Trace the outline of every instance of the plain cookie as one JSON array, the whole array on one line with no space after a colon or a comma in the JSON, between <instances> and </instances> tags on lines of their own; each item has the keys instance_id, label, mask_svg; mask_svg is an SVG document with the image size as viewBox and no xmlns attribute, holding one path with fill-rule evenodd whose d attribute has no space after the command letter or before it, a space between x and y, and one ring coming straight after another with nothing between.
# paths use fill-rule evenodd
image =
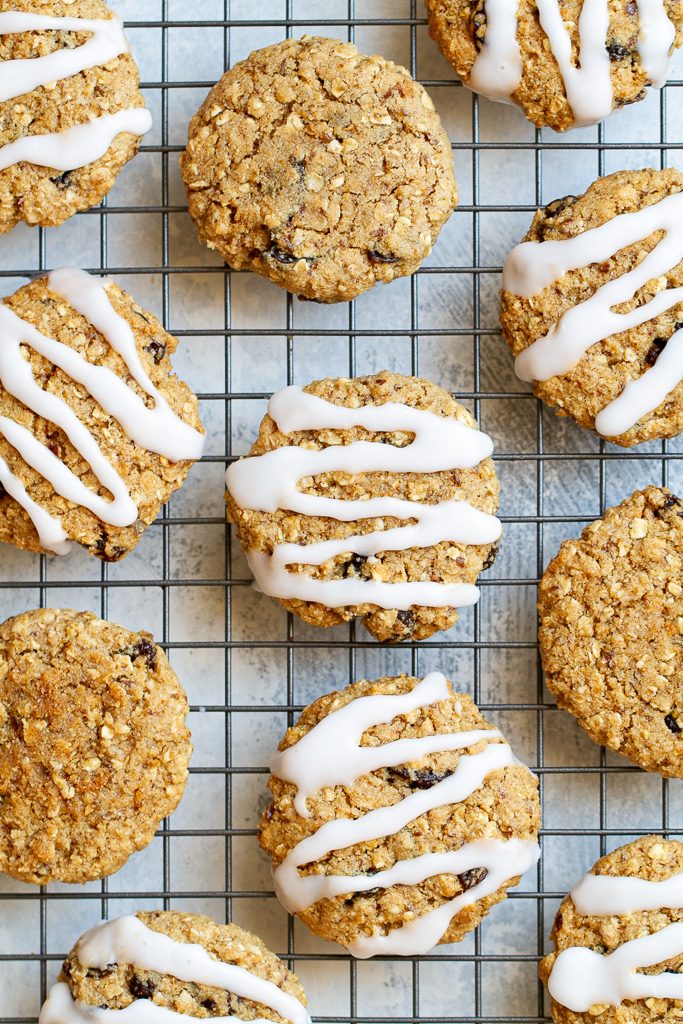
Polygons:
<instances>
[{"instance_id":1,"label":"plain cookie","mask_svg":"<svg viewBox=\"0 0 683 1024\"><path fill-rule=\"evenodd\" d=\"M302 297L323 302L349 301L380 281L387 282L414 272L431 250L441 228L457 204L457 192L450 144L429 95L404 69L379 56L365 57L351 44L330 38L290 39L255 52L224 75L190 123L187 149L180 160L191 213L203 242L218 252L233 269L250 269Z\"/></svg>"},{"instance_id":2,"label":"plain cookie","mask_svg":"<svg viewBox=\"0 0 683 1024\"><path fill-rule=\"evenodd\" d=\"M147 846L163 818L172 813L183 795L192 747L185 721L188 710L187 697L162 651L147 632L134 633L82 611L44 609L24 613L0 625L0 869L21 881L45 884L50 881L79 882L102 878L118 870L133 852Z\"/></svg>"},{"instance_id":3,"label":"plain cookie","mask_svg":"<svg viewBox=\"0 0 683 1024\"><path fill-rule=\"evenodd\" d=\"M559 706L572 713L594 741L622 754L646 770L683 778L683 502L664 488L651 487L633 494L584 530L579 540L566 540L544 574L539 588L540 648L546 682Z\"/></svg>"}]
</instances>

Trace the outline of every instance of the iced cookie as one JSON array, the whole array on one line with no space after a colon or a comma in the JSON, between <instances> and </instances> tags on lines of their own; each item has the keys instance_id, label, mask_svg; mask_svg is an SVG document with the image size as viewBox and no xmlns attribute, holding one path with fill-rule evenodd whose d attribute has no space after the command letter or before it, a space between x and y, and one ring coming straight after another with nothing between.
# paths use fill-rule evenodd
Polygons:
<instances>
[{"instance_id":1,"label":"iced cookie","mask_svg":"<svg viewBox=\"0 0 683 1024\"><path fill-rule=\"evenodd\" d=\"M634 494L584 530L580 540L566 540L544 573L539 590L540 650L547 684L559 705L574 715L593 740L625 755L644 769L683 778L683 502L664 488L650 487Z\"/></svg>"},{"instance_id":2,"label":"iced cookie","mask_svg":"<svg viewBox=\"0 0 683 1024\"><path fill-rule=\"evenodd\" d=\"M22 614L0 625L0 870L22 881L44 884L50 881L81 882L101 878L119 869L133 852L149 844L160 822L175 809L184 791L191 748L185 721L188 710L187 697L166 658L148 633L135 633L81 611L43 609Z\"/></svg>"},{"instance_id":3,"label":"iced cookie","mask_svg":"<svg viewBox=\"0 0 683 1024\"><path fill-rule=\"evenodd\" d=\"M256 936L233 924L221 925L202 915L172 911L151 911L130 915L106 922L83 935L65 961L61 973L41 1011L39 1024L83 1024L88 1020L106 1022L118 1020L120 1010L126 1010L125 1019L139 1021L204 1019L219 1018L223 1021L272 1022L276 1024L310 1024L304 992L296 976Z\"/></svg>"},{"instance_id":4,"label":"iced cookie","mask_svg":"<svg viewBox=\"0 0 683 1024\"><path fill-rule=\"evenodd\" d=\"M562 903L549 938L556 949L541 962L540 974L550 993L552 1017L557 1024L675 1024L683 1016L683 843L653 835L643 837L602 857Z\"/></svg>"},{"instance_id":5,"label":"iced cookie","mask_svg":"<svg viewBox=\"0 0 683 1024\"><path fill-rule=\"evenodd\" d=\"M375 284L413 273L430 252L441 228L458 202L451 147L429 95L404 69L379 56L365 57L352 44L333 39L306 37L288 40L255 52L224 75L190 123L187 148L181 160L190 209L203 242L220 254L232 268L252 270L299 296L324 302L349 301Z\"/></svg>"},{"instance_id":6,"label":"iced cookie","mask_svg":"<svg viewBox=\"0 0 683 1024\"><path fill-rule=\"evenodd\" d=\"M421 680L405 676L360 682L316 700L286 734L273 761L270 783L274 801L261 819L260 842L273 859L275 887L280 901L318 935L344 945L356 956L424 954L438 943L458 941L475 926L538 859L539 804L536 778L515 757L500 733L486 722L468 696L455 694L443 674L435 672Z\"/></svg>"},{"instance_id":7,"label":"iced cookie","mask_svg":"<svg viewBox=\"0 0 683 1024\"><path fill-rule=\"evenodd\" d=\"M152 314L144 311L112 281L98 279L78 270L61 269L22 287L0 305L0 540L31 551L65 554L74 541L103 561L117 561L133 549L162 506L185 479L193 462L201 456L204 440L196 399L188 387L173 374L170 357L178 344Z\"/></svg>"},{"instance_id":8,"label":"iced cookie","mask_svg":"<svg viewBox=\"0 0 683 1024\"><path fill-rule=\"evenodd\" d=\"M426 0L431 36L468 87L490 99L517 104L537 127L548 126L560 132L572 127L595 124L607 117L614 109L645 98L647 86L661 87L666 83L672 51L683 42L683 4L678 0L650 0L646 3L611 4L606 0L570 0L560 5L558 0L475 0Z\"/></svg>"},{"instance_id":9,"label":"iced cookie","mask_svg":"<svg viewBox=\"0 0 683 1024\"><path fill-rule=\"evenodd\" d=\"M386 371L371 377L316 381L303 389L291 386L273 396L249 457L231 465L227 473L228 509L259 588L312 625L331 626L359 616L370 633L382 642L425 638L457 621L456 609L477 603L475 579L493 560L502 528L496 516L499 488L491 456L492 440L476 429L475 421L445 390L427 381Z\"/></svg>"},{"instance_id":10,"label":"iced cookie","mask_svg":"<svg viewBox=\"0 0 683 1024\"><path fill-rule=\"evenodd\" d=\"M683 430L683 174L674 169L659 170L621 171L594 182L582 197L566 196L538 212L524 241L509 254L504 267L501 322L506 339L516 359L516 372L521 379L534 382L534 392L558 412L626 448L649 440L673 437Z\"/></svg>"},{"instance_id":11,"label":"iced cookie","mask_svg":"<svg viewBox=\"0 0 683 1024\"><path fill-rule=\"evenodd\" d=\"M137 152L141 136L151 129L151 117L140 92L138 71L119 20L101 0L50 0L36 4L35 0L0 0L0 233L9 230L19 221L46 226L58 225L78 211L97 205L112 187L121 169Z\"/></svg>"}]
</instances>

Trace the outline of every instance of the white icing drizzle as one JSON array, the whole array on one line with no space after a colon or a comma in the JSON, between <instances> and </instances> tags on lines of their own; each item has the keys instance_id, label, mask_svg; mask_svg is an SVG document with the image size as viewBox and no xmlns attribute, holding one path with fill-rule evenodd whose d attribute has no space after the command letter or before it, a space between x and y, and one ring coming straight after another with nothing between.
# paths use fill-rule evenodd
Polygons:
<instances>
[{"instance_id":1,"label":"white icing drizzle","mask_svg":"<svg viewBox=\"0 0 683 1024\"><path fill-rule=\"evenodd\" d=\"M522 77L522 58L516 36L517 30L517 0L486 0L486 10L487 28L483 46L473 66L467 84L473 91L503 102L511 102L511 97Z\"/></svg>"},{"instance_id":2,"label":"white icing drizzle","mask_svg":"<svg viewBox=\"0 0 683 1024\"><path fill-rule=\"evenodd\" d=\"M6 493L25 509L35 526L45 548L57 555L67 555L72 546L65 531L57 520L48 513L31 498L18 477L12 473L6 461L0 456L0 482ZM0 433L3 426L11 422L4 418L0 418Z\"/></svg>"},{"instance_id":3,"label":"white icing drizzle","mask_svg":"<svg viewBox=\"0 0 683 1024\"><path fill-rule=\"evenodd\" d=\"M678 330L669 340L664 350L660 353L654 366L650 367L640 378L628 382L621 394L599 413L595 420L597 432L606 437L616 437L632 428L640 419L657 408L683 379L683 330Z\"/></svg>"},{"instance_id":4,"label":"white icing drizzle","mask_svg":"<svg viewBox=\"0 0 683 1024\"><path fill-rule=\"evenodd\" d=\"M35 31L57 31L91 33L86 42L77 47L61 49L40 57L9 60L0 63L0 102L11 100L45 85L68 78L88 69L104 65L118 56L130 50L120 21L116 16L109 19L87 19L42 15L31 12L11 12L0 13L0 36Z\"/></svg>"},{"instance_id":5,"label":"white icing drizzle","mask_svg":"<svg viewBox=\"0 0 683 1024\"><path fill-rule=\"evenodd\" d=\"M24 136L0 148L0 170L4 170L20 162L25 162L66 172L83 167L98 160L107 152L115 137L122 133L129 133L140 137L152 128L152 116L146 108L139 107L121 110L114 114L103 115L60 132Z\"/></svg>"},{"instance_id":6,"label":"white icing drizzle","mask_svg":"<svg viewBox=\"0 0 683 1024\"><path fill-rule=\"evenodd\" d=\"M0 35L36 31L71 31L91 34L87 41L76 48L64 48L40 57L16 59L0 63L0 102L14 99L35 89L72 76L87 69L103 65L129 50L121 22L118 18L98 19L62 18L25 12L0 12ZM106 114L60 132L24 136L0 148L0 171L22 161L66 172L85 166L101 158L108 150L116 136L124 132L140 136L149 131L152 124L151 114L144 108L128 108L113 114Z\"/></svg>"},{"instance_id":7,"label":"white icing drizzle","mask_svg":"<svg viewBox=\"0 0 683 1024\"><path fill-rule=\"evenodd\" d=\"M668 15L663 0L638 0L639 30L638 48L642 63L654 87L661 88L666 83L671 53L676 39L676 29Z\"/></svg>"},{"instance_id":8,"label":"white icing drizzle","mask_svg":"<svg viewBox=\"0 0 683 1024\"><path fill-rule=\"evenodd\" d=\"M646 880L638 877L587 874L571 891L571 898L578 912L584 915L604 916L625 915L647 910L672 909L683 909L683 873L678 873L665 880L657 881Z\"/></svg>"},{"instance_id":9,"label":"white icing drizzle","mask_svg":"<svg viewBox=\"0 0 683 1024\"><path fill-rule=\"evenodd\" d=\"M215 959L199 944L179 942L148 928L136 916L128 915L103 924L86 933L78 944L78 958L83 967L103 969L111 964L125 964L171 976L185 982L215 987L260 1004L294 1024L310 1024L310 1017L299 1000L273 983L254 974L239 966ZM74 1001L67 984L59 983L53 987L41 1011L38 1024L114 1024L115 1020L127 1024L180 1024L197 1019L156 1006L149 1000L137 999L124 1010L105 1010ZM241 1019L231 1016L215 1018L219 1022ZM267 1019L259 1018L254 1024L267 1024Z\"/></svg>"},{"instance_id":10,"label":"white icing drizzle","mask_svg":"<svg viewBox=\"0 0 683 1024\"><path fill-rule=\"evenodd\" d=\"M655 933L624 943L611 953L604 955L582 947L572 947L562 950L555 961L548 983L549 992L555 1001L575 1012L586 1012L595 1004L619 1005L625 1000L639 1000L651 998L672 999L683 999L683 974L644 975L635 971L658 964L683 954L683 923L673 923Z\"/></svg>"},{"instance_id":11,"label":"white icing drizzle","mask_svg":"<svg viewBox=\"0 0 683 1024\"><path fill-rule=\"evenodd\" d=\"M625 313L616 313L614 308L631 300L644 285L670 272L683 258L683 193L676 193L638 211L617 216L602 225L569 239L522 243L514 248L506 260L503 275L503 288L523 298L530 298L574 270L609 259L621 250L659 231L665 232L659 243L634 269L606 283L588 299L569 309L548 333L531 344L516 359L516 372L521 379L542 381L571 372L590 347L613 335L639 326L683 301L683 288L663 288L648 301ZM630 429L645 415L655 410L672 390L683 380L683 338L680 330L674 334L654 365L638 378L628 383L620 395L606 406L596 417L596 430L605 437L617 437Z\"/></svg>"},{"instance_id":12,"label":"white icing drizzle","mask_svg":"<svg viewBox=\"0 0 683 1024\"><path fill-rule=\"evenodd\" d=\"M410 794L394 805L373 810L356 819L337 819L324 823L315 833L301 841L274 871L276 895L290 913L300 912L322 899L401 884L417 884L440 873L459 873L482 866L489 872L483 880L459 896L401 928L358 938L347 947L355 956L363 958L383 953L403 955L425 953L439 942L456 912L500 888L506 881L526 871L538 859L539 851L535 841L483 839L463 844L458 850L424 855L396 863L392 868L372 875L299 875L299 868L327 856L330 852L393 835L412 821L438 807L461 802L478 789L491 772L516 763L507 743L492 743L477 754L461 756L454 773L428 789ZM432 753L466 748L484 740L500 740L498 730L477 730L402 740L375 747L360 747L361 735L373 726L451 698L448 682L441 673L433 672L406 694L362 696L327 716L295 745L276 755L272 767L273 774L296 785L295 809L307 818L306 800L324 786L350 786L356 779L379 768L413 763Z\"/></svg>"},{"instance_id":13,"label":"white icing drizzle","mask_svg":"<svg viewBox=\"0 0 683 1024\"><path fill-rule=\"evenodd\" d=\"M384 935L360 936L349 947L349 951L358 958L366 958L382 954L408 956L425 954L436 945L447 930L453 917L466 907L491 895L511 879L524 874L538 862L540 851L537 842L513 838L508 840L492 839L467 842L460 850L438 855L427 855L396 865L397 869L403 865L408 869L414 864L414 870L398 871L393 881L384 880L384 884L420 882L431 876L443 873L461 873L477 868L486 868L487 874L483 880L460 895L409 923ZM374 876L376 887L383 883L376 881L381 876Z\"/></svg>"},{"instance_id":14,"label":"white icing drizzle","mask_svg":"<svg viewBox=\"0 0 683 1024\"><path fill-rule=\"evenodd\" d=\"M674 923L652 934L624 943L611 953L603 955L582 947L571 947L561 951L554 964L548 984L550 993L556 1001L576 1012L587 1012L593 1004L618 1005L625 1000L647 999L651 997L677 999L683 998L683 975L644 975L633 972L656 965L683 953L683 923ZM599 916L623 916L641 911L683 908L683 872L661 881L653 881L632 877L587 874L571 892L571 898L579 914Z\"/></svg>"},{"instance_id":15,"label":"white icing drizzle","mask_svg":"<svg viewBox=\"0 0 683 1024\"><path fill-rule=\"evenodd\" d=\"M584 0L579 19L579 67L573 62L571 40L561 12L559 0L537 0L539 20L562 77L567 98L577 125L594 124L605 118L613 109L613 96L607 40L609 28L609 0ZM487 29L484 44L475 61L467 84L475 91L492 98L510 101L522 78L522 61L517 35L517 0L486 0L485 7ZM667 13L663 0L643 0L638 4L639 26L638 52L644 72L655 87L661 87L666 80L671 50L675 40L675 28Z\"/></svg>"},{"instance_id":16,"label":"white icing drizzle","mask_svg":"<svg viewBox=\"0 0 683 1024\"><path fill-rule=\"evenodd\" d=\"M440 672L431 672L408 693L393 695L381 694L358 698L328 715L294 745L283 751L278 751L272 760L271 771L274 775L295 785L297 790L294 803L297 813L303 817L309 817L306 800L324 787L338 785L350 785L358 778L384 767L395 767L441 751L462 749L485 739L501 738L497 730L479 730L396 741L377 747L363 747L359 744L364 733L373 726L390 721L397 717L451 698L448 682ZM329 757L332 749L335 757Z\"/></svg>"},{"instance_id":17,"label":"white icing drizzle","mask_svg":"<svg viewBox=\"0 0 683 1024\"><path fill-rule=\"evenodd\" d=\"M365 440L315 451L292 445L231 464L225 476L228 488L238 506L268 513L283 509L304 515L326 517L343 522L391 517L416 523L389 529L378 528L370 533L304 545L285 543L276 545L272 554L250 550L245 554L258 586L270 596L316 602L332 607L370 603L385 608L407 609L413 605L436 607L460 607L477 603L478 591L473 585L432 582L389 583L364 579L317 580L306 574L287 571L290 564L320 565L333 557L350 552L370 558L380 552L429 547L442 541L467 544L491 544L501 536L501 521L459 500L430 505L388 497L354 501L303 494L297 486L302 479L327 473L359 474L365 472L427 473L475 467L493 452L490 437L452 418L394 403L356 408L338 406L293 386L276 393L269 403L269 414L283 432L361 427L377 432L413 432L415 440L404 448Z\"/></svg>"},{"instance_id":18,"label":"white icing drizzle","mask_svg":"<svg viewBox=\"0 0 683 1024\"><path fill-rule=\"evenodd\" d=\"M612 111L613 93L610 75L610 58L605 46L609 27L609 9L607 0L583 0L578 23L579 37L580 68L573 64L571 40L562 16L558 0L538 0L539 21L546 35L562 76L568 101L577 125L587 125L603 119Z\"/></svg>"},{"instance_id":19,"label":"white icing drizzle","mask_svg":"<svg viewBox=\"0 0 683 1024\"><path fill-rule=\"evenodd\" d=\"M77 476L24 426L0 416L0 434L17 450L26 463L42 476L61 497L86 508L109 525L124 527L135 522L139 511L117 469L107 458L92 434L63 399L38 387L29 363L22 355L22 346L28 346L82 385L107 413L117 420L128 437L137 444L174 462L201 457L205 437L176 415L143 369L130 324L113 309L104 283L82 271L67 268L51 272L48 278L48 287L84 316L103 336L124 361L132 377L153 401L151 408L110 368L89 364L76 350L44 335L4 305L0 305L0 386L34 413L61 428L113 500L100 497L84 485ZM59 520L41 509L30 498L21 482L4 461L0 462L0 483L31 517L43 548L60 555L67 551L66 535Z\"/></svg>"}]
</instances>

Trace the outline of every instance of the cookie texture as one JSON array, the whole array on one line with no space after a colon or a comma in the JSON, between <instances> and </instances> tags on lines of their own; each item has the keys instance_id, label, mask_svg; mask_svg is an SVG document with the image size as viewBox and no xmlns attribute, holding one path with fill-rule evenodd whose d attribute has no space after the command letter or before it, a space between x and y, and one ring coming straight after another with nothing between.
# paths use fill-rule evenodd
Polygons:
<instances>
[{"instance_id":1,"label":"cookie texture","mask_svg":"<svg viewBox=\"0 0 683 1024\"><path fill-rule=\"evenodd\" d=\"M543 575L539 592L540 648L546 682L561 707L571 712L594 741L622 754L641 767L668 776L683 777L683 708L680 703L683 683L683 502L664 488L650 487L635 493L584 530L580 539L565 541Z\"/></svg>"},{"instance_id":2,"label":"cookie texture","mask_svg":"<svg viewBox=\"0 0 683 1024\"><path fill-rule=\"evenodd\" d=\"M180 160L191 213L203 242L220 253L232 268L252 270L301 297L324 302L348 301L380 281L388 282L413 272L426 257L458 200L450 144L429 95L404 69L379 56L362 56L352 44L330 39L305 37L288 40L255 52L224 75L190 123L187 148Z\"/></svg>"},{"instance_id":3,"label":"cookie texture","mask_svg":"<svg viewBox=\"0 0 683 1024\"><path fill-rule=\"evenodd\" d=\"M364 500L387 495L430 505L448 501L466 501L482 512L495 513L499 500L499 486L492 460L488 457L473 468L430 473L392 472L324 473L299 483L299 489L309 494L347 500ZM425 581L473 584L479 573L493 563L498 543L464 544L442 541L422 547L385 551L368 558L348 552L316 565L297 565L293 570L320 580L360 579L394 583ZM402 521L388 517L344 522L326 516L293 514L282 508L270 513L240 507L228 493L228 517L236 526L239 540L247 552L253 550L271 553L276 545L285 542L306 545L322 541L356 536L400 526ZM385 371L373 376L350 379L327 379L311 383L303 391L347 408L394 403L452 418L469 427L477 426L471 416L446 390L426 380ZM389 609L370 604L334 607L307 600L291 599L280 602L309 624L327 627L359 617L370 634L382 642L424 639L452 625L458 617L455 608L413 606L405 610ZM404 447L411 443L412 435L402 430L385 433L360 427L282 432L267 414L249 455L254 456L286 446L301 446L313 451L360 441L372 441Z\"/></svg>"},{"instance_id":4,"label":"cookie texture","mask_svg":"<svg viewBox=\"0 0 683 1024\"><path fill-rule=\"evenodd\" d=\"M187 697L166 658L149 634L132 632L82 611L43 609L24 613L0 625L0 869L21 881L44 884L50 881L81 882L104 877L119 869L133 852L149 844L161 820L175 809L185 789L191 746L185 720L188 710Z\"/></svg>"},{"instance_id":5,"label":"cookie texture","mask_svg":"<svg viewBox=\"0 0 683 1024\"><path fill-rule=\"evenodd\" d=\"M161 507L186 478L193 460L172 461L133 441L116 418L105 411L90 391L28 344L21 349L41 392L60 399L87 429L100 450L119 475L137 509L137 518L128 526L112 525L83 505L58 494L49 480L26 461L0 430L0 457L26 490L30 499L61 525L67 539L83 546L89 553L106 562L117 562L135 547L147 526L155 520ZM127 364L101 332L51 286L49 277L32 281L4 300L4 306L42 334L68 347L93 366L108 368L151 408L154 403L133 378ZM133 331L136 350L146 374L180 421L203 435L197 400L188 386L174 375L170 358L179 341L167 333L154 315L140 307L131 296L109 280L103 291L114 310ZM9 389L9 379L0 388L0 415L27 429L44 446L93 494L107 500L111 496L61 427L28 409ZM26 508L12 497L0 478L0 541L34 552L47 551Z\"/></svg>"},{"instance_id":6,"label":"cookie texture","mask_svg":"<svg viewBox=\"0 0 683 1024\"><path fill-rule=\"evenodd\" d=\"M572 417L579 425L594 431L599 413L617 399L629 383L641 379L657 362L673 334L683 327L683 301L649 318L642 324L612 335L590 346L573 369L562 375L533 383L534 393L560 415ZM664 237L663 231L656 231L632 244L624 246L607 258L572 270L528 299L504 290L501 299L501 320L504 336L515 357L553 329L569 311L592 298L601 288L638 268ZM566 196L538 211L524 240L539 243L573 239L611 222L616 217L645 209L683 191L683 174L675 169L620 171L595 181L582 196ZM671 378L672 389L655 408L641 416L633 426L611 440L626 448L649 440L674 437L683 430L683 384ZM630 300L616 307L617 313L626 313L644 305L664 290L683 286L683 260L664 273L645 282Z\"/></svg>"},{"instance_id":7,"label":"cookie texture","mask_svg":"<svg viewBox=\"0 0 683 1024\"><path fill-rule=\"evenodd\" d=\"M299 869L302 875L372 876L424 855L453 851L478 840L535 840L540 821L537 781L524 765L512 762L487 774L480 786L460 802L446 802L411 820L394 833L339 848ZM276 869L297 845L333 822L349 819L355 822L380 808L390 808L418 793L425 793L464 767L463 759L505 741L494 731L490 740L482 738L459 750L442 749L414 760L365 773L349 784L329 785L307 797L305 818L293 806L297 787L273 774L268 783L274 800L260 820L260 841ZM297 915L317 935L353 948L359 937L382 935L402 929L477 885L486 877L487 869L476 866L459 874L437 873L416 884L397 884L356 892L350 879L350 891L334 898L322 898ZM390 743L491 728L468 695L454 694L446 680L444 698L370 727L363 732L359 746L367 751ZM331 715L365 697L409 694L422 681L404 675L371 681L364 680L324 696L305 709L283 739L278 750L286 752ZM517 884L519 877L510 878L493 893L454 912L439 941L456 942L473 929L495 904L505 898L508 887Z\"/></svg>"},{"instance_id":8,"label":"cookie texture","mask_svg":"<svg viewBox=\"0 0 683 1024\"><path fill-rule=\"evenodd\" d=\"M85 967L79 962L77 944L64 962L59 980L66 983L74 999L87 1004L113 1010L123 1010L137 1000L148 1000L157 1007L196 1018L229 1017L246 1021L265 1019L281 1024L287 1024L287 1020L269 1007L223 989L174 977L170 969L168 974L150 970L131 964L113 964L104 970ZM265 945L259 937L233 924L219 924L203 915L173 911L137 912L136 917L148 928L179 943L196 944L204 948L212 959L239 966L258 978L271 982L284 992L296 998L305 1006L306 1000L300 981Z\"/></svg>"},{"instance_id":9,"label":"cookie texture","mask_svg":"<svg viewBox=\"0 0 683 1024\"><path fill-rule=\"evenodd\" d=\"M607 956L625 943L657 933L671 924L683 921L683 910L665 908L622 914L601 915L588 913L579 913L569 895L561 905L554 922L550 937L555 950L540 962L540 976L546 986L559 954L570 947L580 947ZM591 869L591 875L641 879L651 882L661 882L683 872L683 843L649 834L619 848L599 859ZM682 1018L683 1001L650 997L642 1000L626 1000L619 1005L595 1004L586 1012L573 1011L551 999L552 1019L557 1024L650 1024L674 1024ZM657 975L663 972L683 972L683 954L660 963L639 969L639 973Z\"/></svg>"},{"instance_id":10,"label":"cookie texture","mask_svg":"<svg viewBox=\"0 0 683 1024\"><path fill-rule=\"evenodd\" d=\"M564 78L541 24L537 4L531 0L520 0L517 9L516 37L522 74L509 97L521 107L526 117L538 127L549 126L558 132L574 127L576 118L567 97ZM430 34L462 80L469 85L473 67L486 42L488 25L486 0L470 3L465 0L426 0ZM640 18L637 3L609 4L609 21L605 44L609 58L613 109L641 100L651 82L638 53ZM585 0L568 0L562 6L562 22L571 45L572 62L575 67L579 59L579 22ZM664 0L663 7L675 28L675 48L683 43L683 4L678 0ZM508 53L514 44L513 31L506 29L511 38L498 40Z\"/></svg>"},{"instance_id":11,"label":"cookie texture","mask_svg":"<svg viewBox=\"0 0 683 1024\"><path fill-rule=\"evenodd\" d=\"M102 65L85 70L0 103L0 147L11 144L24 137L62 132L101 116L132 108L144 108L144 102L139 86L138 68L131 54L125 51ZM9 231L19 220L31 225L57 226L77 212L97 205L110 190L123 167L138 151L140 138L128 131L117 135L104 155L83 167L66 171L22 161L0 171L0 232ZM11 32L0 36L0 61L31 60L84 44L92 35L86 31L51 30ZM0 0L0 13L23 12L41 16L92 19L110 19L114 14L102 0L49 0L36 5L35 0Z\"/></svg>"}]
</instances>

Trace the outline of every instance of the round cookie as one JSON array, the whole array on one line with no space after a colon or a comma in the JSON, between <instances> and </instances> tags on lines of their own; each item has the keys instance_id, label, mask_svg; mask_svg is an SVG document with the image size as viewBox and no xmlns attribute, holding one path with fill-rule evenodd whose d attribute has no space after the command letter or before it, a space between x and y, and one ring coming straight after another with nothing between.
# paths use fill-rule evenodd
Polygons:
<instances>
[{"instance_id":1,"label":"round cookie","mask_svg":"<svg viewBox=\"0 0 683 1024\"><path fill-rule=\"evenodd\" d=\"M216 251L235 269L250 269L303 298L324 302L349 301L374 285L413 273L431 251L440 229L458 203L451 147L429 95L404 69L379 56L363 57L351 43L303 36L256 51L221 78L190 123L187 148L180 160L191 213L203 242Z\"/></svg>"},{"instance_id":2,"label":"round cookie","mask_svg":"<svg viewBox=\"0 0 683 1024\"><path fill-rule=\"evenodd\" d=\"M220 925L203 915L173 911L141 912L106 922L83 935L65 961L58 979L41 1011L40 1024L66 1024L82 1020L83 1006L115 1011L135 1007L127 1015L166 1014L171 1021L173 1016L251 1021L266 1020L281 1024L310 1024L304 992L296 976L256 936L233 924Z\"/></svg>"},{"instance_id":3,"label":"round cookie","mask_svg":"<svg viewBox=\"0 0 683 1024\"><path fill-rule=\"evenodd\" d=\"M135 633L84 612L43 609L22 614L0 625L0 870L22 881L44 884L50 881L79 882L102 878L118 870L133 852L148 845L161 821L175 809L185 789L191 746L185 719L188 712L187 698L165 656L146 632Z\"/></svg>"},{"instance_id":4,"label":"round cookie","mask_svg":"<svg viewBox=\"0 0 683 1024\"><path fill-rule=\"evenodd\" d=\"M559 7L557 0L522 0L516 5L497 4L490 0L426 0L430 33L463 82L476 92L495 100L515 103L537 127L549 126L557 131L600 122L615 109L645 98L647 87L665 85L672 51L683 43L683 4L678 0L658 0L643 21L637 4L614 5L604 0L588 4L581 0L568 0ZM595 43L604 36L604 49Z\"/></svg>"},{"instance_id":5,"label":"round cookie","mask_svg":"<svg viewBox=\"0 0 683 1024\"><path fill-rule=\"evenodd\" d=\"M558 1024L674 1024L681 1019L683 1005L683 843L650 834L603 856L561 904L550 937L555 949L540 963L540 976L550 991L552 1019Z\"/></svg>"},{"instance_id":6,"label":"round cookie","mask_svg":"<svg viewBox=\"0 0 683 1024\"><path fill-rule=\"evenodd\" d=\"M502 527L493 514L498 506L499 486L491 458L492 442L447 391L428 381L385 371L369 378L319 380L303 389L292 387L274 394L249 457L234 464L227 471L228 511L259 587L310 624L329 627L358 616L371 634L380 641L420 640L452 625L457 619L456 608L477 603L478 591L473 585L479 573L493 563Z\"/></svg>"},{"instance_id":7,"label":"round cookie","mask_svg":"<svg viewBox=\"0 0 683 1024\"><path fill-rule=\"evenodd\" d=\"M625 447L677 435L683 428L683 174L675 169L620 171L595 181L581 197L567 196L538 211L524 241L509 254L504 267L501 319L504 335L516 359L517 376L534 382L534 393L557 412Z\"/></svg>"},{"instance_id":8,"label":"round cookie","mask_svg":"<svg viewBox=\"0 0 683 1024\"><path fill-rule=\"evenodd\" d=\"M456 695L443 675L435 672L421 680L405 676L360 682L323 697L307 707L280 744L269 783L274 800L260 821L260 843L273 860L276 895L317 935L345 946L356 956L424 954L438 943L457 942L474 927L538 859L537 831L541 822L536 778L513 755L500 733L489 725L467 695Z\"/></svg>"},{"instance_id":9,"label":"round cookie","mask_svg":"<svg viewBox=\"0 0 683 1024\"><path fill-rule=\"evenodd\" d=\"M139 74L119 20L102 0L48 0L37 5L34 0L0 0L0 232L9 231L18 221L45 226L57 226L77 212L97 205L112 187L121 169L137 152L141 136L151 128L151 118L139 89Z\"/></svg>"},{"instance_id":10,"label":"round cookie","mask_svg":"<svg viewBox=\"0 0 683 1024\"><path fill-rule=\"evenodd\" d=\"M649 487L632 495L584 530L580 539L565 541L543 575L539 589L540 649L546 681L559 706L571 712L594 741L620 753L643 768L666 776L683 777L683 655L683 502L664 488Z\"/></svg>"},{"instance_id":11,"label":"round cookie","mask_svg":"<svg viewBox=\"0 0 683 1024\"><path fill-rule=\"evenodd\" d=\"M30 551L65 554L74 541L105 562L117 561L133 549L162 506L182 483L203 449L204 438L195 395L173 373L170 357L178 343L151 313L145 311L117 285L76 270L58 270L23 287L0 304L0 326L4 338L0 390L0 540Z\"/></svg>"}]
</instances>

